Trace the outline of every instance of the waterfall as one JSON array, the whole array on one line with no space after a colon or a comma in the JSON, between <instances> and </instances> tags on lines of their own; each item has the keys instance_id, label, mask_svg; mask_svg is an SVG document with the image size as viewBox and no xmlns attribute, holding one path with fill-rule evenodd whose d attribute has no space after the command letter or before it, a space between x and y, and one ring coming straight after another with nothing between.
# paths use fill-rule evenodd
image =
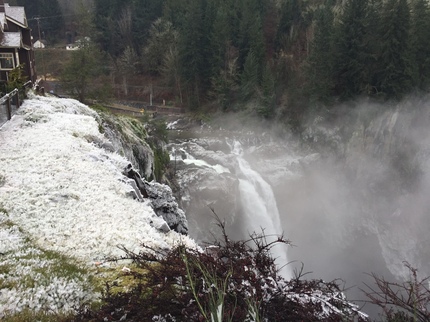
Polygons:
<instances>
[{"instance_id":1,"label":"waterfall","mask_svg":"<svg viewBox=\"0 0 430 322\"><path fill-rule=\"evenodd\" d=\"M282 231L280 217L275 197L271 187L262 177L257 171L253 170L247 161L243 157L243 152L239 141L234 141L231 147L238 163L238 169L240 201L243 211L243 215L242 234L247 235L254 232L260 233L262 229L267 237L267 242L271 242L283 233ZM281 274L286 278L290 278L291 274L290 269L285 265L288 263L287 254L287 246L283 244L279 244L272 248L272 254L276 260L278 267L281 268Z\"/></svg>"},{"instance_id":2,"label":"waterfall","mask_svg":"<svg viewBox=\"0 0 430 322\"><path fill-rule=\"evenodd\" d=\"M221 165L218 164L212 165L207 162L206 161L197 159L194 157L189 153L183 149L179 149L173 148L169 155L171 161L175 162L179 160L183 162L188 165L193 164L199 167L205 167L210 168L214 170L219 174L226 173L230 173L229 169L226 168Z\"/></svg>"}]
</instances>

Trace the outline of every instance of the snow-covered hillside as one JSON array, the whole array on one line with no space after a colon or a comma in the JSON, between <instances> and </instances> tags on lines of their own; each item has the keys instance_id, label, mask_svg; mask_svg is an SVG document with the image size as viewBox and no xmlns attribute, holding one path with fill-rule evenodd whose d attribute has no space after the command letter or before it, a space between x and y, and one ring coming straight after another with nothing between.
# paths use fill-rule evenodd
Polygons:
<instances>
[{"instance_id":1,"label":"snow-covered hillside","mask_svg":"<svg viewBox=\"0 0 430 322\"><path fill-rule=\"evenodd\" d=\"M194 241L173 231L164 233L156 229L163 220L155 214L149 201L140 202L130 197L130 188L121 172L130 162L118 154L102 149L107 140L99 131L98 114L88 107L74 100L35 96L31 96L12 119L0 128L0 222L0 266L11 259L16 261L14 268L16 277L20 275L19 269L30 271L29 265L21 265L16 253L32 247L37 251L44 250L59 252L88 265L93 265L108 257L122 256L119 244L132 251L139 251L141 244L157 248L169 248L179 242L194 247ZM28 296L34 301L35 295L20 293L21 286L17 283L0 283L0 312L17 310L28 305ZM6 280L12 275L0 270L0 277ZM10 299L10 291L14 288L14 301Z\"/></svg>"}]
</instances>

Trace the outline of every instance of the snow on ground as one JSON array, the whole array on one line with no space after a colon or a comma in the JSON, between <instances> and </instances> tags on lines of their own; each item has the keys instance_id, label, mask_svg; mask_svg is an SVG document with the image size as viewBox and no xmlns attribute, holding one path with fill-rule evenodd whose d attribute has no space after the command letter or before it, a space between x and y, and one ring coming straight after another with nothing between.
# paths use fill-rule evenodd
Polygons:
<instances>
[{"instance_id":1,"label":"snow on ground","mask_svg":"<svg viewBox=\"0 0 430 322\"><path fill-rule=\"evenodd\" d=\"M148 201L143 203L126 196L130 188L123 180L121 172L129 162L120 155L106 151L101 147L106 140L99 130L98 115L86 106L74 100L32 96L9 121L0 128L0 207L7 211L3 219L9 225L0 225L0 266L8 258L7 254L15 253L23 247L23 243L28 237L33 244L41 249L59 252L88 264L101 261L107 257L124 255L117 246L121 245L132 251L139 251L141 243L157 248L168 248L178 243L184 243L190 246L195 245L193 241L172 231L166 234L158 231L148 223L156 217ZM3 287L0 282L0 313L10 291ZM57 280L61 284L65 281Z\"/></svg>"},{"instance_id":2,"label":"snow on ground","mask_svg":"<svg viewBox=\"0 0 430 322\"><path fill-rule=\"evenodd\" d=\"M66 270L64 260L59 256L36 247L20 229L10 221L4 213L0 211L0 319L6 314L12 314L27 309L34 311L56 311L69 312L82 303L97 299L97 296L88 280L89 276L81 269L72 265Z\"/></svg>"}]
</instances>

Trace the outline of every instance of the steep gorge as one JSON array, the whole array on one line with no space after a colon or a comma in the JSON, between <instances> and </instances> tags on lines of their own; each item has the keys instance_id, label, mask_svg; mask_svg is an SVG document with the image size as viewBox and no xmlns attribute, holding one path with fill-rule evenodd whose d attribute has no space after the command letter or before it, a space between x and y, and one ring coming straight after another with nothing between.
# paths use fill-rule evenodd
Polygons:
<instances>
[{"instance_id":1,"label":"steep gorge","mask_svg":"<svg viewBox=\"0 0 430 322\"><path fill-rule=\"evenodd\" d=\"M406 280L410 277L405 261L417 269L421 277L430 275L430 255L427 251L430 203L427 198L430 185L430 145L428 134L430 119L430 97L404 99L401 103L382 104L365 101L352 103L338 107L336 117L311 115L300 137L284 132L279 136L267 127L243 127L243 119L235 123L231 114L223 120L204 127L197 127L190 134L178 129L182 136L169 145L173 167L180 185L180 202L184 208L190 225L190 236L201 242L213 240L217 230L211 208L226 222L231 238L245 238L249 232L249 221L259 222L252 228L258 231L259 226L270 231L269 217L265 227L257 217L246 216L249 211L241 202L240 183L245 177L238 167L238 161L230 142L241 142L244 159L270 186L274 193L280 217L281 231L295 246L288 249L288 260L294 262L288 265L299 270L303 262L305 272L313 272L308 276L328 280L342 278L348 287L357 286L351 293L354 298L363 297L358 288L370 279L366 274L375 273L391 279Z\"/></svg>"}]
</instances>

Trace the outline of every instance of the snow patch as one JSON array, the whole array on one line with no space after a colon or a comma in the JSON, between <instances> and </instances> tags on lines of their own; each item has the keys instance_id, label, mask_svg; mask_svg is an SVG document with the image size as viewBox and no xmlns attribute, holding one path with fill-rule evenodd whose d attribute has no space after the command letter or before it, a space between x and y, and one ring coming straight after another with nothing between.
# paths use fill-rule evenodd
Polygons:
<instances>
[{"instance_id":1,"label":"snow patch","mask_svg":"<svg viewBox=\"0 0 430 322\"><path fill-rule=\"evenodd\" d=\"M181 244L195 248L195 242L190 238L171 231L165 234L153 227L150 223L160 219L154 212L149 201L140 202L129 197L130 186L125 181L122 172L129 161L115 152L104 150L99 143L108 141L99 131L99 117L97 113L75 100L36 96L31 96L11 119L0 128L0 168L2 172L2 181L0 185L1 205L7 212L0 222L0 254L15 252L16 266L19 274L29 266L21 267L16 252L21 250L25 239L19 229L23 230L38 247L68 255L90 265L110 257L125 255L117 246L122 246L134 252L140 252L142 244L155 248L164 249ZM64 301L72 288L75 299L80 300L88 296L79 293L73 282L54 277L47 285L37 285L34 289L22 288L0 288L0 312L18 311L22 307L58 310L68 310L73 301ZM0 265L4 264L5 258L1 256ZM6 226L6 221L14 224Z\"/></svg>"}]
</instances>

